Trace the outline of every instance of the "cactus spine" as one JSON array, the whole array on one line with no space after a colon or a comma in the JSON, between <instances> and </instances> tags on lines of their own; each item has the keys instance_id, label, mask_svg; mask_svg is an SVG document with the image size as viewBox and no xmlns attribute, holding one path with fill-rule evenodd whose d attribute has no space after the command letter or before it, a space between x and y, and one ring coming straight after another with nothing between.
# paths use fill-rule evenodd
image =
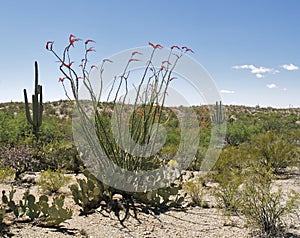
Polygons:
<instances>
[{"instance_id":1,"label":"cactus spine","mask_svg":"<svg viewBox=\"0 0 300 238\"><path fill-rule=\"evenodd\" d=\"M225 122L225 114L222 109L222 105L221 100L218 104L218 102L216 102L214 114L212 116L212 120L216 125L220 125Z\"/></svg>"},{"instance_id":2,"label":"cactus spine","mask_svg":"<svg viewBox=\"0 0 300 238\"><path fill-rule=\"evenodd\" d=\"M32 96L32 119L31 116L30 111L27 94L26 89L24 89L25 106L26 114L27 121L32 125L34 134L38 139L39 129L42 124L43 105L42 98L43 100L42 93L42 86L38 84L38 64L35 60L35 90L33 95Z\"/></svg>"}]
</instances>

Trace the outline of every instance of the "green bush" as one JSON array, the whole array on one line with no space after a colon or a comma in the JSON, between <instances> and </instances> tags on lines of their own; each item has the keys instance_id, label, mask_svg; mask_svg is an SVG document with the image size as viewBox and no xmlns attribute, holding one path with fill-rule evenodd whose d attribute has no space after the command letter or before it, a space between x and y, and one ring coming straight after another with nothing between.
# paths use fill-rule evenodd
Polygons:
<instances>
[{"instance_id":1,"label":"green bush","mask_svg":"<svg viewBox=\"0 0 300 238\"><path fill-rule=\"evenodd\" d=\"M77 173L79 172L81 167L83 167L83 164L79 156L75 146L73 142L63 141L54 141L47 144L42 147L40 152L39 155L41 158L41 162L48 166L47 167L53 169L51 170L63 169Z\"/></svg>"},{"instance_id":2,"label":"green bush","mask_svg":"<svg viewBox=\"0 0 300 238\"><path fill-rule=\"evenodd\" d=\"M8 181L14 180L15 174L15 170L13 168L6 166L2 167L0 167L0 183L2 183Z\"/></svg>"},{"instance_id":3,"label":"green bush","mask_svg":"<svg viewBox=\"0 0 300 238\"><path fill-rule=\"evenodd\" d=\"M41 189L44 193L48 193L53 194L51 193L56 193L60 190L59 189L66 185L70 182L71 178L65 175L66 170L62 170L52 171L49 169L45 171L43 171L40 173L40 177L37 181L37 183Z\"/></svg>"},{"instance_id":4,"label":"green bush","mask_svg":"<svg viewBox=\"0 0 300 238\"><path fill-rule=\"evenodd\" d=\"M25 113L18 110L2 110L4 111L0 111L0 144L4 145L8 145L12 146L22 142L30 133L30 126L26 123Z\"/></svg>"},{"instance_id":5,"label":"green bush","mask_svg":"<svg viewBox=\"0 0 300 238\"><path fill-rule=\"evenodd\" d=\"M216 198L217 206L222 209L223 209L225 215L237 214L240 204L240 198L241 194L239 188L241 186L242 182L242 177L237 172L237 170L233 171L235 170L229 171L229 170L218 175L217 174L215 178L218 183L217 187L213 189L213 193L212 193L215 197Z\"/></svg>"},{"instance_id":6,"label":"green bush","mask_svg":"<svg viewBox=\"0 0 300 238\"><path fill-rule=\"evenodd\" d=\"M207 202L203 200L204 192L205 189L204 188L205 183L203 178L199 176L200 177L195 178L192 180L185 182L183 186L183 190L188 194L192 201L192 205L195 205L200 206L204 208L208 208L209 206Z\"/></svg>"},{"instance_id":7,"label":"green bush","mask_svg":"<svg viewBox=\"0 0 300 238\"><path fill-rule=\"evenodd\" d=\"M248 152L253 158L253 162L259 164L266 166L269 169L273 169L276 174L280 173L284 169L290 166L291 167L295 166L299 160L299 151L298 147L295 142L290 141L286 139L282 136L278 135L273 132L268 132L264 134L259 134L253 137L251 143L249 143Z\"/></svg>"},{"instance_id":8,"label":"green bush","mask_svg":"<svg viewBox=\"0 0 300 238\"><path fill-rule=\"evenodd\" d=\"M283 218L287 215L287 216L299 209L299 194L294 191L288 192L286 199L280 188L276 191L272 191L272 180L273 176L272 172L263 167L261 168L256 168L248 174L247 179L244 181L241 194L241 202L239 206L240 213L246 217L248 223L259 229L262 236L267 237L277 237L285 232L284 230L285 226Z\"/></svg>"},{"instance_id":9,"label":"green bush","mask_svg":"<svg viewBox=\"0 0 300 238\"><path fill-rule=\"evenodd\" d=\"M248 124L247 121L245 124L245 121L237 121L227 125L227 127L226 142L230 145L236 146L248 141L250 141L252 135L256 133L257 131L257 129L253 126Z\"/></svg>"}]
</instances>

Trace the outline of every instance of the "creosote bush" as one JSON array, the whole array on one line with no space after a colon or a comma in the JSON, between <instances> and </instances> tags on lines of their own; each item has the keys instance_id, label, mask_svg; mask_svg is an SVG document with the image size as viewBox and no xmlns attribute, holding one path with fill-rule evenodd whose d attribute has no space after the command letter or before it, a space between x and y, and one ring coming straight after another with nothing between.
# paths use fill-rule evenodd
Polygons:
<instances>
[{"instance_id":1,"label":"creosote bush","mask_svg":"<svg viewBox=\"0 0 300 238\"><path fill-rule=\"evenodd\" d=\"M222 152L220 159L216 165L216 170L212 176L218 184L213 193L217 200L218 206L223 209L225 215L235 214L245 218L248 224L260 231L260 235L264 237L277 237L285 232L286 225L283 219L299 209L299 194L293 191L289 191L284 195L280 187L277 191L274 182L279 166L273 163L257 163L257 160L269 154L256 149L263 146L267 146L266 150L275 152L271 149L273 145L271 140L270 144L256 144L250 148L249 145L242 144L238 148L230 147ZM283 160L289 160L288 154L291 152L282 153L282 149L278 149L277 153L272 154L270 153L268 158L272 158L271 156L281 155ZM275 146L278 145L276 141Z\"/></svg>"},{"instance_id":2,"label":"creosote bush","mask_svg":"<svg viewBox=\"0 0 300 238\"><path fill-rule=\"evenodd\" d=\"M238 211L240 204L240 196L241 196L239 188L242 183L242 178L240 175L233 171L227 171L217 175L216 176L215 178L218 183L217 187L213 189L213 193L212 193L215 197L217 202L217 206L222 209L224 215L229 215L236 214Z\"/></svg>"},{"instance_id":3,"label":"creosote bush","mask_svg":"<svg viewBox=\"0 0 300 238\"><path fill-rule=\"evenodd\" d=\"M289 138L285 138L284 136L275 134L274 132L267 132L267 133L254 136L249 144L249 147L248 151L250 151L253 158L252 160L256 163L264 166L268 169L273 170L275 174L283 173L285 168L295 166L299 160L299 149L297 145L294 141L290 141Z\"/></svg>"},{"instance_id":4,"label":"creosote bush","mask_svg":"<svg viewBox=\"0 0 300 238\"><path fill-rule=\"evenodd\" d=\"M292 190L286 194L287 198L283 195L281 188L277 190L272 189L272 180L274 177L271 170L270 172L263 167L253 169L248 175L242 186L241 197L241 201L239 207L239 212L246 218L247 222L260 230L261 237L277 237L285 233L285 229L286 225L283 218L299 210L300 200L299 194Z\"/></svg>"}]
</instances>

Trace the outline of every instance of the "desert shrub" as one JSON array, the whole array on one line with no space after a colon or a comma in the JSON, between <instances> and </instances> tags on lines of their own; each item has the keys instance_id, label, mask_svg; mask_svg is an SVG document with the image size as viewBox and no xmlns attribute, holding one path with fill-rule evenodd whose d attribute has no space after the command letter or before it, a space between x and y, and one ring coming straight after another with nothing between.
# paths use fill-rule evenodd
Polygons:
<instances>
[{"instance_id":1,"label":"desert shrub","mask_svg":"<svg viewBox=\"0 0 300 238\"><path fill-rule=\"evenodd\" d=\"M239 121L228 124L226 138L226 142L230 145L236 146L242 144L243 142L250 141L252 135L257 132L257 129L255 127L250 125L244 121L240 121L239 119Z\"/></svg>"},{"instance_id":2,"label":"desert shrub","mask_svg":"<svg viewBox=\"0 0 300 238\"><path fill-rule=\"evenodd\" d=\"M14 169L16 174L16 178L19 178L20 174L21 174L26 171L39 171L44 168L42 163L41 165L40 159L34 155L34 151L31 147L27 146L23 146L9 147L2 146L1 148L0 146L0 159L2 162L2 166L7 166Z\"/></svg>"},{"instance_id":3,"label":"desert shrub","mask_svg":"<svg viewBox=\"0 0 300 238\"><path fill-rule=\"evenodd\" d=\"M0 144L4 145L8 145L12 146L21 142L30 134L30 128L26 121L24 112L18 112L16 115L14 111L4 110L5 111L0 111Z\"/></svg>"},{"instance_id":4,"label":"desert shrub","mask_svg":"<svg viewBox=\"0 0 300 238\"><path fill-rule=\"evenodd\" d=\"M229 215L233 213L237 213L240 199L240 193L239 188L242 183L243 179L242 175L245 168L247 160L249 160L249 154L247 153L247 149L243 143L242 145L238 146L229 146L225 147L221 153L219 158L214 167L214 171L211 175L214 181L218 183L217 187L213 189L213 195L215 196L218 207L223 209L225 215Z\"/></svg>"},{"instance_id":5,"label":"desert shrub","mask_svg":"<svg viewBox=\"0 0 300 238\"><path fill-rule=\"evenodd\" d=\"M242 171L246 165L246 162L251 159L251 158L248 152L248 147L244 144L243 144L239 146L228 146L223 149L219 157L219 158L214 166L213 170L214 170L216 174L224 174L231 173L231 171L236 171L237 174L242 172Z\"/></svg>"},{"instance_id":6,"label":"desert shrub","mask_svg":"<svg viewBox=\"0 0 300 238\"><path fill-rule=\"evenodd\" d=\"M15 176L15 170L12 168L7 166L1 167L0 165L0 183L1 183L5 182L9 180L13 180Z\"/></svg>"},{"instance_id":7,"label":"desert shrub","mask_svg":"<svg viewBox=\"0 0 300 238\"><path fill-rule=\"evenodd\" d=\"M72 125L71 121L67 120L60 119L56 117L54 117L48 116L43 119L43 123L40 130L40 141L45 145L54 141L62 141L66 140L67 141L71 141L72 137Z\"/></svg>"},{"instance_id":8,"label":"desert shrub","mask_svg":"<svg viewBox=\"0 0 300 238\"><path fill-rule=\"evenodd\" d=\"M71 178L67 176L65 176L65 170L62 170L52 171L49 169L45 171L43 171L40 173L40 177L37 181L37 183L41 189L44 193L50 193L50 194L58 192L60 188L66 185L70 182Z\"/></svg>"},{"instance_id":9,"label":"desert shrub","mask_svg":"<svg viewBox=\"0 0 300 238\"><path fill-rule=\"evenodd\" d=\"M248 223L259 229L262 236L267 237L277 237L284 232L285 225L283 220L284 216L289 215L297 209L299 209L299 194L293 191L288 192L286 199L280 188L276 191L272 190L272 180L273 176L272 172L266 168L262 167L260 168L255 168L247 175L247 179L243 182L241 201L239 207L241 215L244 215Z\"/></svg>"},{"instance_id":10,"label":"desert shrub","mask_svg":"<svg viewBox=\"0 0 300 238\"><path fill-rule=\"evenodd\" d=\"M188 170L199 171L201 167L201 165L203 161L203 159L204 159L208 148L201 145L200 145L198 149L194 159L190 165L189 164Z\"/></svg>"},{"instance_id":11,"label":"desert shrub","mask_svg":"<svg viewBox=\"0 0 300 238\"><path fill-rule=\"evenodd\" d=\"M237 214L240 204L240 196L241 196L239 188L242 183L242 177L237 172L237 170L231 170L233 171L226 170L228 171L216 175L215 178L218 183L218 186L214 188L212 193L216 199L217 204L218 208L224 209L223 210L224 214L226 215Z\"/></svg>"},{"instance_id":12,"label":"desert shrub","mask_svg":"<svg viewBox=\"0 0 300 238\"><path fill-rule=\"evenodd\" d=\"M52 170L63 169L77 173L81 170L80 169L83 165L83 164L79 156L75 146L73 142L63 141L54 141L52 142L47 144L42 147L39 153L39 155L41 158L41 162L47 166L47 168L51 168Z\"/></svg>"},{"instance_id":13,"label":"desert shrub","mask_svg":"<svg viewBox=\"0 0 300 238\"><path fill-rule=\"evenodd\" d=\"M195 205L200 206L205 208L209 207L208 203L207 202L203 200L203 197L205 192L204 186L205 188L205 182L203 178L199 176L199 177L193 179L184 183L183 188L183 189L191 199L192 201L192 205Z\"/></svg>"},{"instance_id":14,"label":"desert shrub","mask_svg":"<svg viewBox=\"0 0 300 238\"><path fill-rule=\"evenodd\" d=\"M256 163L261 164L265 166L270 169L273 169L276 174L280 173L284 169L290 166L295 166L299 158L299 151L298 147L295 142L292 142L286 139L282 136L278 135L273 132L267 132L267 133L254 136L248 146L248 152L253 158L253 162Z\"/></svg>"},{"instance_id":15,"label":"desert shrub","mask_svg":"<svg viewBox=\"0 0 300 238\"><path fill-rule=\"evenodd\" d=\"M267 131L274 131L281 132L285 129L283 126L284 124L280 114L278 113L270 113L267 115L262 115L260 116L262 124L262 130Z\"/></svg>"}]
</instances>

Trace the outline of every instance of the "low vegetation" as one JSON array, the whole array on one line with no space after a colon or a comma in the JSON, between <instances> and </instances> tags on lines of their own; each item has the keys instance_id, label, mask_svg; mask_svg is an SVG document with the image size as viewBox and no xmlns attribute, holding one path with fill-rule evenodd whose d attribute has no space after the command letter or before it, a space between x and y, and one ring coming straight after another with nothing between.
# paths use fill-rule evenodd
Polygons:
<instances>
[{"instance_id":1,"label":"low vegetation","mask_svg":"<svg viewBox=\"0 0 300 238\"><path fill-rule=\"evenodd\" d=\"M63 175L67 172L76 173L84 172L86 179L78 179L76 183L69 186L75 202L81 207L81 214L93 213L99 206L105 205L109 212L113 211L122 223L127 218L131 208L135 211L139 209L138 203L143 204L140 211L145 211L145 205L148 210L167 209L173 206L179 207L186 199L190 199L192 205L207 207L214 206L209 202L204 201L203 196L207 191L216 198L216 204L225 215L238 215L244 218L247 224L257 231L258 236L275 237L286 232L285 218L299 210L299 194L293 191L284 193L279 189L273 189L274 182L279 177L291 176L291 171L299 168L300 160L299 152L300 132L299 119L300 109L277 109L237 107L226 107L228 132L223 150L213 170L206 179L218 185L208 190L203 178L195 178L183 183L178 180L178 185L145 193L129 194L106 187L84 169L72 140L72 132L69 106L69 102L62 101L45 104L43 124L40 129L40 138L36 142L31 127L27 125L22 103L9 103L0 105L0 129L1 133L0 142L0 179L1 183L14 180L18 181L23 173L28 171L41 172L40 178L37 183L45 194L56 193L53 202L49 205L49 198L46 194L36 198L28 192L24 194L23 200L17 201L13 199L14 189L2 193L2 200L0 212L0 229L1 233L8 232L9 226L2 221L11 211L17 221L21 217L26 217L35 224L46 226L55 226L70 218L72 214L71 210L63 207L64 196L59 194L60 187L70 184L69 178ZM194 107L200 121L199 127L202 132L198 151L194 160L189 169L195 171L199 169L209 142L211 121L205 113L205 107ZM170 118L165 150L162 154L176 153L177 136L178 132L175 119ZM187 196L179 195L181 189ZM122 199L115 200L117 193Z\"/></svg>"}]
</instances>

